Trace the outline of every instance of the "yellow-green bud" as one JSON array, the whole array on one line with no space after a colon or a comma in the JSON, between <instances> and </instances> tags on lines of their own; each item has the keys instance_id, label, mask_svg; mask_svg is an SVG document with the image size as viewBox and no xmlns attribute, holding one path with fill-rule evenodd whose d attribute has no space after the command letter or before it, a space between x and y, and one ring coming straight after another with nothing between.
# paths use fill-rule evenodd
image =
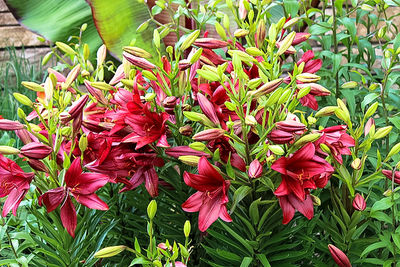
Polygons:
<instances>
[{"instance_id":1,"label":"yellow-green bud","mask_svg":"<svg viewBox=\"0 0 400 267\"><path fill-rule=\"evenodd\" d=\"M198 163L200 159L200 157L196 156L188 155L186 156L179 156L179 158L178 159L183 162L183 163L188 165L191 166L198 166Z\"/></svg>"},{"instance_id":2,"label":"yellow-green bud","mask_svg":"<svg viewBox=\"0 0 400 267\"><path fill-rule=\"evenodd\" d=\"M377 130L375 134L373 135L373 139L380 139L384 137L389 134L393 127L391 126L387 126L382 128L381 128Z\"/></svg>"},{"instance_id":3,"label":"yellow-green bud","mask_svg":"<svg viewBox=\"0 0 400 267\"><path fill-rule=\"evenodd\" d=\"M296 76L296 79L304 83L308 83L315 82L319 81L321 79L319 75L308 73L301 73Z\"/></svg>"},{"instance_id":4,"label":"yellow-green bud","mask_svg":"<svg viewBox=\"0 0 400 267\"><path fill-rule=\"evenodd\" d=\"M356 170L359 170L361 168L362 164L361 159L357 158L351 163L351 167Z\"/></svg>"},{"instance_id":5,"label":"yellow-green bud","mask_svg":"<svg viewBox=\"0 0 400 267\"><path fill-rule=\"evenodd\" d=\"M388 154L385 160L385 161L389 160L392 156L397 154L400 153L400 143L396 143L398 144L394 145Z\"/></svg>"},{"instance_id":6,"label":"yellow-green bud","mask_svg":"<svg viewBox=\"0 0 400 267\"><path fill-rule=\"evenodd\" d=\"M204 143L200 142L196 142L192 143L188 146L192 149L199 151L204 151L206 149L206 145Z\"/></svg>"},{"instance_id":7,"label":"yellow-green bud","mask_svg":"<svg viewBox=\"0 0 400 267\"><path fill-rule=\"evenodd\" d=\"M22 94L18 93L13 93L13 95L17 101L24 105L31 106L33 105L33 102L26 96Z\"/></svg>"},{"instance_id":8,"label":"yellow-green bud","mask_svg":"<svg viewBox=\"0 0 400 267\"><path fill-rule=\"evenodd\" d=\"M311 90L311 87L309 86L307 86L299 90L298 94L297 95L297 99L299 99L309 94Z\"/></svg>"},{"instance_id":9,"label":"yellow-green bud","mask_svg":"<svg viewBox=\"0 0 400 267\"><path fill-rule=\"evenodd\" d=\"M184 233L185 237L188 237L190 234L191 229L191 225L189 220L186 220L184 226Z\"/></svg>"},{"instance_id":10,"label":"yellow-green bud","mask_svg":"<svg viewBox=\"0 0 400 267\"><path fill-rule=\"evenodd\" d=\"M257 121L254 116L250 115L249 115L245 117L245 124L251 126L253 126L257 125Z\"/></svg>"},{"instance_id":11,"label":"yellow-green bud","mask_svg":"<svg viewBox=\"0 0 400 267\"><path fill-rule=\"evenodd\" d=\"M0 154L5 155L18 155L20 152L20 150L16 148L8 146L0 146Z\"/></svg>"},{"instance_id":12,"label":"yellow-green bud","mask_svg":"<svg viewBox=\"0 0 400 267\"><path fill-rule=\"evenodd\" d=\"M328 106L326 107L325 107L319 110L315 115L315 117L318 117L329 116L335 113L335 110L339 107L335 106Z\"/></svg>"},{"instance_id":13,"label":"yellow-green bud","mask_svg":"<svg viewBox=\"0 0 400 267\"><path fill-rule=\"evenodd\" d=\"M157 204L155 200L153 198L149 204L147 208L147 213L150 220L152 220L154 217L157 211Z\"/></svg>"},{"instance_id":14,"label":"yellow-green bud","mask_svg":"<svg viewBox=\"0 0 400 267\"><path fill-rule=\"evenodd\" d=\"M237 29L236 31L235 29L234 36L237 38L241 38L247 36L249 33L249 31L245 29Z\"/></svg>"},{"instance_id":15,"label":"yellow-green bud","mask_svg":"<svg viewBox=\"0 0 400 267\"><path fill-rule=\"evenodd\" d=\"M195 30L195 31L188 35L180 47L180 50L183 51L190 47L195 41L199 36L200 32L200 30Z\"/></svg>"},{"instance_id":16,"label":"yellow-green bud","mask_svg":"<svg viewBox=\"0 0 400 267\"><path fill-rule=\"evenodd\" d=\"M379 104L380 103L376 102L370 106L367 110L365 114L365 118L368 118L373 115L376 111L378 107Z\"/></svg>"},{"instance_id":17,"label":"yellow-green bud","mask_svg":"<svg viewBox=\"0 0 400 267\"><path fill-rule=\"evenodd\" d=\"M31 90L38 92L43 92L44 90L44 88L40 85L34 82L23 81L21 84L25 87Z\"/></svg>"},{"instance_id":18,"label":"yellow-green bud","mask_svg":"<svg viewBox=\"0 0 400 267\"><path fill-rule=\"evenodd\" d=\"M345 89L355 88L356 87L358 83L354 81L348 81L350 82L343 83L341 87Z\"/></svg>"},{"instance_id":19,"label":"yellow-green bud","mask_svg":"<svg viewBox=\"0 0 400 267\"><path fill-rule=\"evenodd\" d=\"M227 40L227 36L224 28L217 22L215 24L216 31L220 37L224 40Z\"/></svg>"},{"instance_id":20,"label":"yellow-green bud","mask_svg":"<svg viewBox=\"0 0 400 267\"><path fill-rule=\"evenodd\" d=\"M127 247L123 245L119 245L121 246L112 246L104 248L96 252L94 255L95 258L105 258L114 256L120 253L126 249Z\"/></svg>"},{"instance_id":21,"label":"yellow-green bud","mask_svg":"<svg viewBox=\"0 0 400 267\"><path fill-rule=\"evenodd\" d=\"M250 47L246 48L246 51L249 55L254 56L260 56L264 55L264 52L259 49L255 47Z\"/></svg>"},{"instance_id":22,"label":"yellow-green bud","mask_svg":"<svg viewBox=\"0 0 400 267\"><path fill-rule=\"evenodd\" d=\"M157 80L156 76L151 72L147 70L143 70L142 73L142 75L146 78L150 80L155 81Z\"/></svg>"},{"instance_id":23,"label":"yellow-green bud","mask_svg":"<svg viewBox=\"0 0 400 267\"><path fill-rule=\"evenodd\" d=\"M87 148L88 144L88 140L86 135L84 133L80 138L79 143L79 147L81 152L83 153Z\"/></svg>"},{"instance_id":24,"label":"yellow-green bud","mask_svg":"<svg viewBox=\"0 0 400 267\"><path fill-rule=\"evenodd\" d=\"M321 134L319 133L311 133L313 134L308 134L304 136L297 140L294 144L294 146L298 146L299 147L304 145L308 143L314 142L315 141L319 138Z\"/></svg>"},{"instance_id":25,"label":"yellow-green bud","mask_svg":"<svg viewBox=\"0 0 400 267\"><path fill-rule=\"evenodd\" d=\"M283 155L285 153L282 147L278 145L270 145L269 144L268 149L276 155Z\"/></svg>"},{"instance_id":26,"label":"yellow-green bud","mask_svg":"<svg viewBox=\"0 0 400 267\"><path fill-rule=\"evenodd\" d=\"M296 34L295 32L290 32L292 33L288 34L282 42L278 50L277 55L281 55L289 49L294 39Z\"/></svg>"},{"instance_id":27,"label":"yellow-green bud","mask_svg":"<svg viewBox=\"0 0 400 267\"><path fill-rule=\"evenodd\" d=\"M45 65L46 65L52 57L53 55L53 51L48 52L43 58L41 63L43 67Z\"/></svg>"},{"instance_id":28,"label":"yellow-green bud","mask_svg":"<svg viewBox=\"0 0 400 267\"><path fill-rule=\"evenodd\" d=\"M62 42L57 42L55 43L58 48L63 52L66 54L71 55L75 54L74 48L73 50L69 45L68 45Z\"/></svg>"},{"instance_id":29,"label":"yellow-green bud","mask_svg":"<svg viewBox=\"0 0 400 267\"><path fill-rule=\"evenodd\" d=\"M331 153L330 149L326 144L322 143L320 145L321 150L326 153Z\"/></svg>"}]
</instances>

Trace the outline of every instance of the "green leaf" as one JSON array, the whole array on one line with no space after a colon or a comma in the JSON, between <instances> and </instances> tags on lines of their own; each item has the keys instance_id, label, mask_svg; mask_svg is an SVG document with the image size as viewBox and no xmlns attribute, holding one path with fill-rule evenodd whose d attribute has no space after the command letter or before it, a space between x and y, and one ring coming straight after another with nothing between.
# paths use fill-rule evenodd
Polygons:
<instances>
[{"instance_id":1,"label":"green leaf","mask_svg":"<svg viewBox=\"0 0 400 267\"><path fill-rule=\"evenodd\" d=\"M125 0L115 0L111 1L97 0L90 0L89 3L92 9L93 18L99 34L110 52L121 58L122 54L122 47L132 44L154 54L155 54L155 50L152 48L151 43L153 35L154 25L150 27L138 34L136 31L139 25L150 18L148 12L148 8L146 4L139 1Z\"/></svg>"},{"instance_id":2,"label":"green leaf","mask_svg":"<svg viewBox=\"0 0 400 267\"><path fill-rule=\"evenodd\" d=\"M237 204L251 192L253 190L248 186L244 186L246 185L239 187L234 193L233 199L233 203L231 207L230 211L231 215L235 209Z\"/></svg>"},{"instance_id":3,"label":"green leaf","mask_svg":"<svg viewBox=\"0 0 400 267\"><path fill-rule=\"evenodd\" d=\"M263 267L271 267L270 263L269 262L264 254L256 254L256 256L263 265Z\"/></svg>"},{"instance_id":4,"label":"green leaf","mask_svg":"<svg viewBox=\"0 0 400 267\"><path fill-rule=\"evenodd\" d=\"M253 259L250 257L244 257L241 263L240 267L248 267L251 263Z\"/></svg>"},{"instance_id":5,"label":"green leaf","mask_svg":"<svg viewBox=\"0 0 400 267\"><path fill-rule=\"evenodd\" d=\"M390 209L388 208L392 207L393 203L392 199L390 197L386 197L374 203L371 209L371 213L375 211Z\"/></svg>"},{"instance_id":6,"label":"green leaf","mask_svg":"<svg viewBox=\"0 0 400 267\"><path fill-rule=\"evenodd\" d=\"M383 221L389 224L392 224L392 219L388 215L381 211L370 212L370 217L374 218L378 220Z\"/></svg>"},{"instance_id":7,"label":"green leaf","mask_svg":"<svg viewBox=\"0 0 400 267\"><path fill-rule=\"evenodd\" d=\"M226 231L227 231L237 240L252 254L254 253L254 251L251 245L243 238L237 233L224 223L221 222L220 224L221 224Z\"/></svg>"},{"instance_id":8,"label":"green leaf","mask_svg":"<svg viewBox=\"0 0 400 267\"><path fill-rule=\"evenodd\" d=\"M381 248L386 247L386 243L381 241L370 245L366 248L364 250L361 254L360 257L362 257L366 255L368 255L368 253L374 250Z\"/></svg>"},{"instance_id":9,"label":"green leaf","mask_svg":"<svg viewBox=\"0 0 400 267\"><path fill-rule=\"evenodd\" d=\"M92 52L96 49L103 43L97 31L92 18L90 6L86 2L85 0L65 0L61 1L57 0L6 0L7 4L19 21L21 23L33 31L38 33L47 39L54 42L57 41L68 42L69 36L78 36L80 26L86 22L88 26L83 35L83 42L87 42Z\"/></svg>"},{"instance_id":10,"label":"green leaf","mask_svg":"<svg viewBox=\"0 0 400 267\"><path fill-rule=\"evenodd\" d=\"M291 15L292 17L296 17L298 11L300 6L298 1L296 0L284 0L283 3L284 3L284 7L287 13Z\"/></svg>"}]
</instances>

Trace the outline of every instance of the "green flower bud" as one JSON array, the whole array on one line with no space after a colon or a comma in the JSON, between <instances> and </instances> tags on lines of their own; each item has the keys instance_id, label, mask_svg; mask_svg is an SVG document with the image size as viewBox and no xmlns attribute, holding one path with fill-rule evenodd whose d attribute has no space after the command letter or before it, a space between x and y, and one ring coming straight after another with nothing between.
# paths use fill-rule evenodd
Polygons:
<instances>
[{"instance_id":1,"label":"green flower bud","mask_svg":"<svg viewBox=\"0 0 400 267\"><path fill-rule=\"evenodd\" d=\"M373 135L373 139L380 139L384 137L389 134L393 127L391 126L387 126L382 128L381 128L377 130L375 134Z\"/></svg>"},{"instance_id":2,"label":"green flower bud","mask_svg":"<svg viewBox=\"0 0 400 267\"><path fill-rule=\"evenodd\" d=\"M75 54L76 52L68 45L62 42L55 42L56 46L63 52L66 54L71 55Z\"/></svg>"},{"instance_id":3,"label":"green flower bud","mask_svg":"<svg viewBox=\"0 0 400 267\"><path fill-rule=\"evenodd\" d=\"M18 93L13 93L13 95L17 101L24 105L31 106L33 106L33 102L26 96L22 94Z\"/></svg>"},{"instance_id":4,"label":"green flower bud","mask_svg":"<svg viewBox=\"0 0 400 267\"><path fill-rule=\"evenodd\" d=\"M151 200L151 201L148 206L147 209L147 213L150 220L152 220L154 218L157 211L157 204L155 200Z\"/></svg>"},{"instance_id":5,"label":"green flower bud","mask_svg":"<svg viewBox=\"0 0 400 267\"><path fill-rule=\"evenodd\" d=\"M278 145L270 145L269 144L268 149L271 151L276 155L284 155L285 152L284 151L282 147Z\"/></svg>"},{"instance_id":6,"label":"green flower bud","mask_svg":"<svg viewBox=\"0 0 400 267\"><path fill-rule=\"evenodd\" d=\"M185 237L188 237L190 233L191 229L191 225L189 220L186 220L184 226L184 233Z\"/></svg>"},{"instance_id":7,"label":"green flower bud","mask_svg":"<svg viewBox=\"0 0 400 267\"><path fill-rule=\"evenodd\" d=\"M105 258L114 256L120 253L126 249L128 247L121 245L119 246L112 246L104 248L96 252L94 255L95 258Z\"/></svg>"},{"instance_id":8,"label":"green flower bud","mask_svg":"<svg viewBox=\"0 0 400 267\"><path fill-rule=\"evenodd\" d=\"M185 39L180 47L180 50L183 51L190 47L195 41L199 36L200 34L200 30L196 30L194 31L185 38L187 39Z\"/></svg>"},{"instance_id":9,"label":"green flower bud","mask_svg":"<svg viewBox=\"0 0 400 267\"><path fill-rule=\"evenodd\" d=\"M370 106L367 110L364 117L366 118L364 119L368 118L373 115L376 111L378 107L379 103L377 102L376 102Z\"/></svg>"}]
</instances>

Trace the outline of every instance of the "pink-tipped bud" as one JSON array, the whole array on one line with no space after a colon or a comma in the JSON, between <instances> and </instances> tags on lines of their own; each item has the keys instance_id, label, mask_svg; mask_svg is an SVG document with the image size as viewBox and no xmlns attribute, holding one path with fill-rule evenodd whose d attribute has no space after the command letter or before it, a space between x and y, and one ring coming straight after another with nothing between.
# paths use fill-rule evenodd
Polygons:
<instances>
[{"instance_id":1,"label":"pink-tipped bud","mask_svg":"<svg viewBox=\"0 0 400 267\"><path fill-rule=\"evenodd\" d=\"M156 68L156 66L147 60L143 58L132 55L126 52L123 52L123 57L127 60L132 64L140 68L145 69L152 69Z\"/></svg>"},{"instance_id":2,"label":"pink-tipped bud","mask_svg":"<svg viewBox=\"0 0 400 267\"><path fill-rule=\"evenodd\" d=\"M32 142L23 146L20 150L22 155L33 159L42 159L46 157L51 154L52 150L52 148L39 142Z\"/></svg>"},{"instance_id":3,"label":"pink-tipped bud","mask_svg":"<svg viewBox=\"0 0 400 267\"><path fill-rule=\"evenodd\" d=\"M367 136L370 131L372 126L376 127L375 126L375 122L373 118L370 118L367 122L364 128L364 135Z\"/></svg>"},{"instance_id":4,"label":"pink-tipped bud","mask_svg":"<svg viewBox=\"0 0 400 267\"><path fill-rule=\"evenodd\" d=\"M332 257L338 266L343 267L351 267L351 264L348 258L345 253L333 245L329 243L328 247Z\"/></svg>"},{"instance_id":5,"label":"pink-tipped bud","mask_svg":"<svg viewBox=\"0 0 400 267\"><path fill-rule=\"evenodd\" d=\"M180 70L183 71L189 68L190 66L191 68L191 64L189 60L187 59L182 59L184 60L180 60L178 64Z\"/></svg>"},{"instance_id":6,"label":"pink-tipped bud","mask_svg":"<svg viewBox=\"0 0 400 267\"><path fill-rule=\"evenodd\" d=\"M261 176L263 169L263 167L260 162L256 159L251 162L248 170L248 174L250 178L259 178Z\"/></svg>"},{"instance_id":7,"label":"pink-tipped bud","mask_svg":"<svg viewBox=\"0 0 400 267\"><path fill-rule=\"evenodd\" d=\"M290 120L284 120L286 121L281 121L276 123L278 130L281 130L287 132L294 132L301 131L306 129L306 126L302 123L296 121Z\"/></svg>"},{"instance_id":8,"label":"pink-tipped bud","mask_svg":"<svg viewBox=\"0 0 400 267\"><path fill-rule=\"evenodd\" d=\"M0 130L8 131L12 131L17 130L24 129L24 125L17 121L13 121L6 119L0 119Z\"/></svg>"},{"instance_id":9,"label":"pink-tipped bud","mask_svg":"<svg viewBox=\"0 0 400 267\"><path fill-rule=\"evenodd\" d=\"M101 90L97 89L90 85L89 81L85 80L84 83L89 93L100 103L104 105L108 105L108 102L103 93Z\"/></svg>"},{"instance_id":10,"label":"pink-tipped bud","mask_svg":"<svg viewBox=\"0 0 400 267\"><path fill-rule=\"evenodd\" d=\"M274 143L277 144L286 144L294 140L294 136L293 133L284 131L283 130L279 130L275 129L277 130L272 130L268 135L268 139Z\"/></svg>"},{"instance_id":11,"label":"pink-tipped bud","mask_svg":"<svg viewBox=\"0 0 400 267\"><path fill-rule=\"evenodd\" d=\"M110 81L109 84L111 85L115 85L121 81L121 79L123 79L125 78L124 67L122 63L117 69L113 77Z\"/></svg>"},{"instance_id":12,"label":"pink-tipped bud","mask_svg":"<svg viewBox=\"0 0 400 267\"><path fill-rule=\"evenodd\" d=\"M292 45L296 45L301 43L305 41L310 38L311 34L309 33L299 32L301 33L296 33L295 37L292 43Z\"/></svg>"},{"instance_id":13,"label":"pink-tipped bud","mask_svg":"<svg viewBox=\"0 0 400 267\"><path fill-rule=\"evenodd\" d=\"M179 133L185 136L191 136L193 132L193 128L189 125L186 125L179 128Z\"/></svg>"},{"instance_id":14,"label":"pink-tipped bud","mask_svg":"<svg viewBox=\"0 0 400 267\"><path fill-rule=\"evenodd\" d=\"M195 150L187 146L176 146L178 147L174 147L166 149L165 152L167 155L175 158L179 158L181 156L196 156L200 157L204 156L208 158L211 157L208 153L201 151Z\"/></svg>"},{"instance_id":15,"label":"pink-tipped bud","mask_svg":"<svg viewBox=\"0 0 400 267\"><path fill-rule=\"evenodd\" d=\"M297 87L300 89L307 88L305 87L309 87L311 88L310 91L311 94L317 96L326 96L330 95L330 91L321 85L320 85L316 83L305 83L303 84L297 84Z\"/></svg>"},{"instance_id":16,"label":"pink-tipped bud","mask_svg":"<svg viewBox=\"0 0 400 267\"><path fill-rule=\"evenodd\" d=\"M21 130L16 130L15 132L18 138L25 144L27 144L33 141L32 139L32 135L25 129L19 129Z\"/></svg>"},{"instance_id":17,"label":"pink-tipped bud","mask_svg":"<svg viewBox=\"0 0 400 267\"><path fill-rule=\"evenodd\" d=\"M49 171L47 167L46 167L44 163L39 160L35 159L29 159L28 163L33 170L34 168L34 170L43 172L48 173Z\"/></svg>"},{"instance_id":18,"label":"pink-tipped bud","mask_svg":"<svg viewBox=\"0 0 400 267\"><path fill-rule=\"evenodd\" d=\"M74 119L80 115L81 113L82 115L82 111L85 105L89 99L89 96L87 95L81 96L78 100L73 103L68 113L69 113L70 117L69 120Z\"/></svg>"},{"instance_id":19,"label":"pink-tipped bud","mask_svg":"<svg viewBox=\"0 0 400 267\"><path fill-rule=\"evenodd\" d=\"M398 184L400 184L400 171L396 171L395 170L394 175L392 170L382 170L382 173L390 180L392 180L394 177L394 182Z\"/></svg>"},{"instance_id":20,"label":"pink-tipped bud","mask_svg":"<svg viewBox=\"0 0 400 267\"><path fill-rule=\"evenodd\" d=\"M214 124L219 125L220 123L213 104L203 95L199 93L198 92L197 97L198 101L201 109L203 112Z\"/></svg>"},{"instance_id":21,"label":"pink-tipped bud","mask_svg":"<svg viewBox=\"0 0 400 267\"><path fill-rule=\"evenodd\" d=\"M353 206L356 210L361 211L365 210L366 206L366 203L364 198L358 193L355 196L355 197L352 204L353 204Z\"/></svg>"},{"instance_id":22,"label":"pink-tipped bud","mask_svg":"<svg viewBox=\"0 0 400 267\"><path fill-rule=\"evenodd\" d=\"M197 141L210 141L224 136L225 132L225 130L221 129L213 128L215 129L209 129L202 131L198 133L193 136L193 139Z\"/></svg>"},{"instance_id":23,"label":"pink-tipped bud","mask_svg":"<svg viewBox=\"0 0 400 267\"><path fill-rule=\"evenodd\" d=\"M228 44L227 42L220 40L212 38L199 38L194 42L194 46L195 45L202 48L215 49L226 47Z\"/></svg>"}]
</instances>

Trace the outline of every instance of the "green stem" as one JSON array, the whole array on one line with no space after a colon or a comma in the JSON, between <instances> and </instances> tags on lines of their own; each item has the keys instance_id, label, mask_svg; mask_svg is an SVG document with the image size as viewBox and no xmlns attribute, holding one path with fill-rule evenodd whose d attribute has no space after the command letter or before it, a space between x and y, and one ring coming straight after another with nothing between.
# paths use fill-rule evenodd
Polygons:
<instances>
[{"instance_id":1,"label":"green stem","mask_svg":"<svg viewBox=\"0 0 400 267\"><path fill-rule=\"evenodd\" d=\"M338 54L338 50L337 35L336 37L337 31L337 22L336 15L335 0L332 0L332 5L333 23L333 35L334 51L335 55ZM336 98L340 98L339 79L338 71L337 73L336 71L335 77L336 87L335 96Z\"/></svg>"}]
</instances>

